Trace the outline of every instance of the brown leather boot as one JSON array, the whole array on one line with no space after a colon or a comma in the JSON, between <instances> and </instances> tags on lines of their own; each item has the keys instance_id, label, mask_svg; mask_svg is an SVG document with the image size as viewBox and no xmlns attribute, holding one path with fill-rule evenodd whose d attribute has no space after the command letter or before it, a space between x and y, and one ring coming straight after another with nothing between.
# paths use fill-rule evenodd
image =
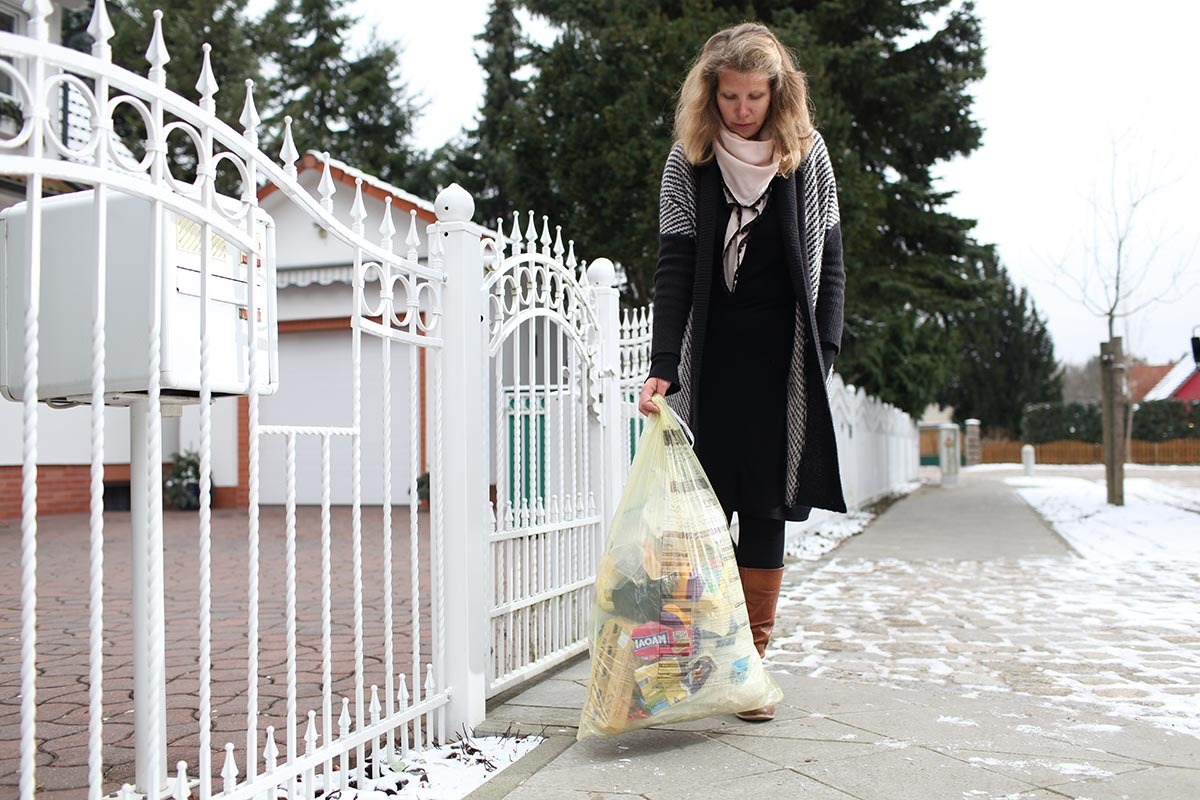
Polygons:
<instances>
[{"instance_id":1,"label":"brown leather boot","mask_svg":"<svg viewBox=\"0 0 1200 800\"><path fill-rule=\"evenodd\" d=\"M750 627L757 651L761 658L764 654L774 626L776 607L784 571L782 567L777 569L765 569L738 567L742 584ZM774 704L737 713L738 718L747 721L761 722L773 720L775 713Z\"/></svg>"}]
</instances>

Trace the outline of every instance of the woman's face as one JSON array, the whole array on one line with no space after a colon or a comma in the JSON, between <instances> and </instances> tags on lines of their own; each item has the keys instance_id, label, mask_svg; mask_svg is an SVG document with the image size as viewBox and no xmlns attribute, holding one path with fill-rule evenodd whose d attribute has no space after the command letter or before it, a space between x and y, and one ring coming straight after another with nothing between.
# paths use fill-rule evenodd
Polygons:
<instances>
[{"instance_id":1,"label":"woman's face","mask_svg":"<svg viewBox=\"0 0 1200 800\"><path fill-rule=\"evenodd\" d=\"M771 98L771 90L768 76L762 72L743 72L727 69L718 74L717 103L724 124L731 131L747 139L756 139L769 113Z\"/></svg>"}]
</instances>

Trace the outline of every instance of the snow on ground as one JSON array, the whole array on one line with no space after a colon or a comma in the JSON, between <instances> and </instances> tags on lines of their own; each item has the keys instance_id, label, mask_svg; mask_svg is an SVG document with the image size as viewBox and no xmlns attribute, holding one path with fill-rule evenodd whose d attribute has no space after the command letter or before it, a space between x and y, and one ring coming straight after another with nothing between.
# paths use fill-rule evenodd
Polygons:
<instances>
[{"instance_id":1,"label":"snow on ground","mask_svg":"<svg viewBox=\"0 0 1200 800\"><path fill-rule=\"evenodd\" d=\"M1176 733L1200 736L1200 593L1200 469L1193 467L1125 479L1125 507L1107 506L1102 471L1071 468L1069 475L994 476L1010 485L1074 548L1079 557L926 561L833 559L813 569L804 564L792 564L793 578L779 601L780 623L767 655L771 666L815 676L903 688L928 683L958 690L965 699L1010 692L1034 696L1045 703L1090 708L1115 718L1114 724L1082 723L1091 732L1119 731L1121 718L1141 720ZM968 728L970 720L945 714L938 722Z\"/></svg>"},{"instance_id":2,"label":"snow on ground","mask_svg":"<svg viewBox=\"0 0 1200 800\"><path fill-rule=\"evenodd\" d=\"M475 737L420 751L409 751L403 760L397 759L384 768L380 776L370 781L371 787L360 791L350 788L339 792L339 775L335 772L329 793L324 793L320 777L316 777L315 794L318 798L329 797L344 800L458 800L464 797L536 747L544 739L531 736Z\"/></svg>"},{"instance_id":3,"label":"snow on ground","mask_svg":"<svg viewBox=\"0 0 1200 800\"><path fill-rule=\"evenodd\" d=\"M786 555L808 561L818 560L838 546L842 541L860 533L875 519L876 515L866 510L855 510L845 514L835 514L814 510L809 523L788 523ZM920 480L903 484L892 493L891 498L899 498L907 495L924 485Z\"/></svg>"},{"instance_id":4,"label":"snow on ground","mask_svg":"<svg viewBox=\"0 0 1200 800\"><path fill-rule=\"evenodd\" d=\"M1085 558L1106 561L1141 561L1200 562L1200 491L1167 485L1145 478L1125 478L1125 506L1107 505L1105 483L1076 477L1036 476L1004 479Z\"/></svg>"}]
</instances>

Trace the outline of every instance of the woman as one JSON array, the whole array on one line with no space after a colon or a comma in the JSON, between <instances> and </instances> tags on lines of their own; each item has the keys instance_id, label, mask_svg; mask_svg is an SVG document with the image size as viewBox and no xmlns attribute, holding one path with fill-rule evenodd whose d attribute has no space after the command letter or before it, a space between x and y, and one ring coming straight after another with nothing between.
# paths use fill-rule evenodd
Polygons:
<instances>
[{"instance_id":1,"label":"woman","mask_svg":"<svg viewBox=\"0 0 1200 800\"><path fill-rule=\"evenodd\" d=\"M805 520L813 507L845 512L834 434L825 382L842 341L844 276L836 185L825 144L811 124L805 78L774 34L764 25L745 23L711 36L685 80L675 116L677 140L664 167L660 201L660 249L655 285L651 369L638 403L643 413L653 413L652 394L669 395L672 407L692 425L697 453L728 518L738 512L739 534L736 553L756 648L763 655L772 629L783 570L785 520ZM773 719L773 705L738 714L753 722Z\"/></svg>"}]
</instances>

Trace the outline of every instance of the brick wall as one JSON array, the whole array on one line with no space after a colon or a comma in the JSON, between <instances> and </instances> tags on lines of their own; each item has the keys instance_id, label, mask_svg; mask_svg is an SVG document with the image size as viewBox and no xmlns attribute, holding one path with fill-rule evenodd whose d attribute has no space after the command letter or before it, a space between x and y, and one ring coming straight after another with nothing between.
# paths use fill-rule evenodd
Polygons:
<instances>
[{"instance_id":1,"label":"brick wall","mask_svg":"<svg viewBox=\"0 0 1200 800\"><path fill-rule=\"evenodd\" d=\"M38 514L78 513L88 511L90 502L90 465L38 465ZM11 466L0 466L0 519L10 521L21 518L22 466ZM131 477L128 464L105 465L105 483L127 483ZM167 473L171 467L170 463L163 463L163 473Z\"/></svg>"}]
</instances>

